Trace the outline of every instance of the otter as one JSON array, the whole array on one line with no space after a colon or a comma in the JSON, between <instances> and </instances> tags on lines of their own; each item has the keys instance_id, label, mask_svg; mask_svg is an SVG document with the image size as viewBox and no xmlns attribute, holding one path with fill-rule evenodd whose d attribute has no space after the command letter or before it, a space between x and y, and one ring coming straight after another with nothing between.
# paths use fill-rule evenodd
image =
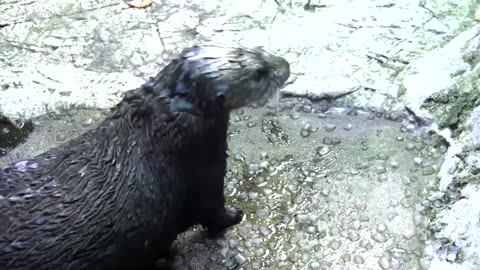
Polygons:
<instances>
[{"instance_id":1,"label":"otter","mask_svg":"<svg viewBox=\"0 0 480 270\"><path fill-rule=\"evenodd\" d=\"M226 205L224 195L224 180L228 155L227 134L230 112L259 100L268 98L280 88L291 75L288 61L258 47L252 48L201 43L183 50L175 57L154 77L138 88L128 91L100 125L69 141L32 158L15 162L0 170L0 270L19 269L70 269L153 269L156 260L168 253L177 236L194 225L201 225L211 237L218 237L231 227L241 222L244 212L237 207Z\"/></svg>"}]
</instances>

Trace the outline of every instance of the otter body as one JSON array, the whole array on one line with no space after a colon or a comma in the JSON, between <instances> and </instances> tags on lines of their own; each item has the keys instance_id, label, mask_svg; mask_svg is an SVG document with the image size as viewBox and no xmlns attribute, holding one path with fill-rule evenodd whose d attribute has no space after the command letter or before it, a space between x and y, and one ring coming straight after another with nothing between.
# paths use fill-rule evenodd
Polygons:
<instances>
[{"instance_id":1,"label":"otter body","mask_svg":"<svg viewBox=\"0 0 480 270\"><path fill-rule=\"evenodd\" d=\"M152 269L155 260L166 254L177 235L195 224L200 224L207 228L210 235L215 236L241 221L243 214L239 208L226 207L223 192L227 158L227 133L230 111L274 93L290 77L289 65L285 60L258 49L227 47L204 44L186 49L169 63L157 76L138 89L131 90L99 126L62 145L30 159L19 161L0 170L0 270L85 269Z\"/></svg>"}]
</instances>

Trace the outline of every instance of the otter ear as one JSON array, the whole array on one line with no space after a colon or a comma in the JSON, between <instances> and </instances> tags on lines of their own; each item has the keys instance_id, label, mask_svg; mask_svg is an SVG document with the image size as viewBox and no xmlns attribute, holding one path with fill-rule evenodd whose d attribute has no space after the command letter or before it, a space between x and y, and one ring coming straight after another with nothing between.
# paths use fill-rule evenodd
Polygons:
<instances>
[{"instance_id":1,"label":"otter ear","mask_svg":"<svg viewBox=\"0 0 480 270\"><path fill-rule=\"evenodd\" d=\"M258 69L254 71L253 78L254 81L259 82L267 76L268 76L268 69L261 67L263 68L258 68Z\"/></svg>"}]
</instances>

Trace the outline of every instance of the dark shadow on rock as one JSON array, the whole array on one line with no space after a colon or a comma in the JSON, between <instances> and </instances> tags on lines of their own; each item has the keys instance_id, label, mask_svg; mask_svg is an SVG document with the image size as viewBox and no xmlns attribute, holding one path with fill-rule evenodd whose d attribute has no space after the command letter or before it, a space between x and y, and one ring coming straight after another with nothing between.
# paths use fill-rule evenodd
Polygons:
<instances>
[{"instance_id":1,"label":"dark shadow on rock","mask_svg":"<svg viewBox=\"0 0 480 270\"><path fill-rule=\"evenodd\" d=\"M13 148L22 143L27 139L29 135L33 130L33 125L31 121L25 122L21 128L19 128L13 125L5 119L0 118L0 157L5 155Z\"/></svg>"}]
</instances>

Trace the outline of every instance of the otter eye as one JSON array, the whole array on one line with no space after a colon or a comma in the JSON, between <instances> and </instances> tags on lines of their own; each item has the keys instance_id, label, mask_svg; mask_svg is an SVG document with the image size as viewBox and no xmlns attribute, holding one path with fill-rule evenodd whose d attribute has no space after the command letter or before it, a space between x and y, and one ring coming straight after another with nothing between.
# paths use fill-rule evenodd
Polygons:
<instances>
[{"instance_id":1,"label":"otter eye","mask_svg":"<svg viewBox=\"0 0 480 270\"><path fill-rule=\"evenodd\" d=\"M262 68L261 69L257 69L253 75L254 80L257 82L258 82L263 79L263 78L267 76L268 72L266 69Z\"/></svg>"}]
</instances>

